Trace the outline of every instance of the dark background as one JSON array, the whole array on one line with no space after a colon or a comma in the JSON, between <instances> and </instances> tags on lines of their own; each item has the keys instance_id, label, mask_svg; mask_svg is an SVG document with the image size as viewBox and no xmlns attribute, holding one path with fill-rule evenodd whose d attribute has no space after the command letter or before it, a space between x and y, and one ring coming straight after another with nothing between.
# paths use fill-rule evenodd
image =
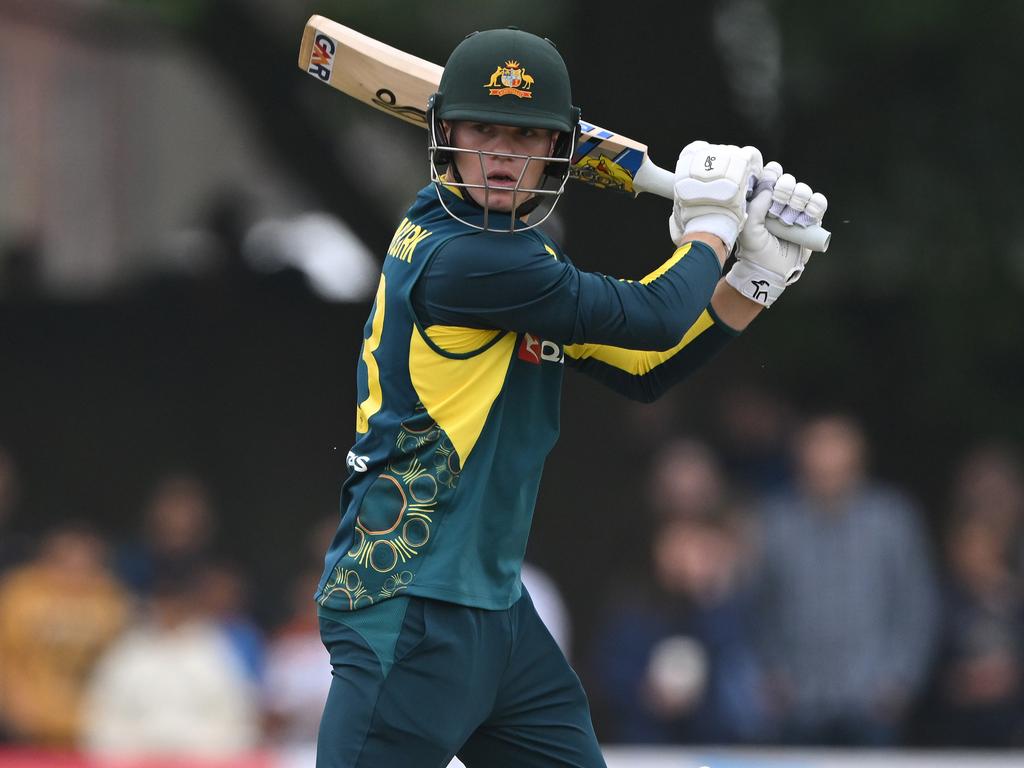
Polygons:
<instances>
[{"instance_id":1,"label":"dark background","mask_svg":"<svg viewBox=\"0 0 1024 768\"><path fill-rule=\"evenodd\" d=\"M398 142L421 142L414 129L378 115L299 72L294 59L306 15L319 12L438 63L467 32L510 23L551 37L565 54L584 118L648 143L655 161L670 168L677 150L694 138L753 145L829 195L832 247L814 259L802 282L705 370L646 415L588 380L566 377L562 439L547 464L530 554L564 589L579 637L584 639L607 595L645 563L645 475L652 451L670 434L697 434L715 443L719 394L741 383L773 392L805 411L845 409L866 424L877 474L910 490L936 528L943 518L949 470L973 442L995 436L1018 442L1024 430L1020 295L1024 282L1024 230L1019 213L1021 111L1017 79L1024 66L1020 36L1024 6L1011 2L717 3L767 13L781 44L779 87L759 115L739 92L713 31L716 3L633 4L567 3L474 4L208 2L24 3L0 1L0 23L48 27L97 51L182 50L233 96L236 113L309 204L344 219L375 254L383 254L401 212L365 190L378 156L337 139L361 120ZM297 271L256 275L240 259L244 210L199 200L182 226L204 226L219 237L226 257L203 276L144 271L111 289L83 297L51 294L33 266L46 252L46 241L0 230L0 439L16 455L29 491L23 523L37 531L68 517L91 519L117 537L137 528L140 509L158 477L177 467L195 472L209 484L221 516L220 544L256 572L265 622L273 621L279 585L303 564L306 531L334 509L353 433L354 365L370 300L346 304L319 299ZM639 277L669 254L666 201L573 187L560 205L562 241L578 265L618 276ZM405 174L371 180L408 200L427 178L425 153ZM746 29L746 50L755 50L764 33ZM141 195L150 178L141 166L133 172Z\"/></svg>"}]
</instances>

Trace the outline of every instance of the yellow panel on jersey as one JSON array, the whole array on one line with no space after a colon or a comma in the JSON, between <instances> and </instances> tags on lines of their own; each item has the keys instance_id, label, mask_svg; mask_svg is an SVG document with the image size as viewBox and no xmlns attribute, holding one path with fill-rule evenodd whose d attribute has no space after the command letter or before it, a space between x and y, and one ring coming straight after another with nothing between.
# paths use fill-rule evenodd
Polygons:
<instances>
[{"instance_id":1,"label":"yellow panel on jersey","mask_svg":"<svg viewBox=\"0 0 1024 768\"><path fill-rule=\"evenodd\" d=\"M691 243L687 242L678 248L668 260L655 270L640 280L640 283L646 285L651 283L670 269L691 250Z\"/></svg>"},{"instance_id":2,"label":"yellow panel on jersey","mask_svg":"<svg viewBox=\"0 0 1024 768\"><path fill-rule=\"evenodd\" d=\"M640 351L605 345L593 344L585 344L569 345L564 347L565 354L576 359L584 359L591 358L607 364L633 375L644 375L673 357L714 324L711 314L705 310L674 347L664 351Z\"/></svg>"},{"instance_id":3,"label":"yellow panel on jersey","mask_svg":"<svg viewBox=\"0 0 1024 768\"><path fill-rule=\"evenodd\" d=\"M385 299L386 279L382 273L375 300L371 334L365 341L362 355L367 371L368 395L357 407L356 420L356 432L364 435L369 429L368 419L380 410L382 403L382 391L379 376L379 368L374 353L380 344L383 327L385 311Z\"/></svg>"},{"instance_id":4,"label":"yellow panel on jersey","mask_svg":"<svg viewBox=\"0 0 1024 768\"><path fill-rule=\"evenodd\" d=\"M507 333L495 341L494 331L433 326L429 332L431 341L425 339L417 327L411 334L409 354L409 369L410 379L420 401L451 441L463 467L482 431L494 401L501 391L514 352L516 337L515 333ZM469 357L451 357L440 353L431 343L435 335L447 344L466 345L469 351L483 350Z\"/></svg>"},{"instance_id":5,"label":"yellow panel on jersey","mask_svg":"<svg viewBox=\"0 0 1024 768\"><path fill-rule=\"evenodd\" d=\"M446 352L458 355L465 355L474 353L479 351L495 340L496 336L501 335L502 331L498 330L486 330L455 326L432 325L426 328L426 333L429 339L438 347Z\"/></svg>"}]
</instances>

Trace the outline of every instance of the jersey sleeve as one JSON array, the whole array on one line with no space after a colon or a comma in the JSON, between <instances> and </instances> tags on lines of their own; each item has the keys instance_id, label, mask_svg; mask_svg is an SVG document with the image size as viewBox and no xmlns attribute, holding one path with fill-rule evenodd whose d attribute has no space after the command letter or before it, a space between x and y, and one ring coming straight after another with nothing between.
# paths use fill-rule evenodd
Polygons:
<instances>
[{"instance_id":1,"label":"jersey sleeve","mask_svg":"<svg viewBox=\"0 0 1024 768\"><path fill-rule=\"evenodd\" d=\"M599 344L638 350L671 350L705 311L722 270L712 249L701 243L688 243L676 250L664 264L640 281L622 280L579 269L537 236L483 232L455 237L436 252L412 291L413 310L423 327L435 324L531 333L561 344Z\"/></svg>"},{"instance_id":2,"label":"jersey sleeve","mask_svg":"<svg viewBox=\"0 0 1024 768\"><path fill-rule=\"evenodd\" d=\"M568 345L564 348L566 365L589 375L629 398L643 402L653 402L672 386L685 378L704 364L739 333L718 320L709 304L673 347L664 351L644 351L600 344L586 344Z\"/></svg>"}]
</instances>

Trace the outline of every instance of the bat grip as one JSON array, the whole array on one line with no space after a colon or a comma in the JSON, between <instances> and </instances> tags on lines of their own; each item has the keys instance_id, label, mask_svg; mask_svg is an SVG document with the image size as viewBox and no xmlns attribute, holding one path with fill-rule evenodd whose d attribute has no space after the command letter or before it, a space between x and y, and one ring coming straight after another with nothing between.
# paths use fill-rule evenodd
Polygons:
<instances>
[{"instance_id":1,"label":"bat grip","mask_svg":"<svg viewBox=\"0 0 1024 768\"><path fill-rule=\"evenodd\" d=\"M828 249L831 233L820 226L802 227L795 225L788 225L776 218L767 218L765 225L769 232L780 239L805 247L817 252L824 252ZM674 174L652 163L646 158L634 177L634 189L638 192L647 192L672 200L674 196Z\"/></svg>"}]
</instances>

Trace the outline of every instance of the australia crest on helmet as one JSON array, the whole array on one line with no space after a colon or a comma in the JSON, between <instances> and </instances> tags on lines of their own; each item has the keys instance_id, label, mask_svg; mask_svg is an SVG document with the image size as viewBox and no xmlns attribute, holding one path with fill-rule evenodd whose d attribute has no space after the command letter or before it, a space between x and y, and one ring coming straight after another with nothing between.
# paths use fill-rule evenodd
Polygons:
<instances>
[{"instance_id":1,"label":"australia crest on helmet","mask_svg":"<svg viewBox=\"0 0 1024 768\"><path fill-rule=\"evenodd\" d=\"M491 75L489 80L483 87L488 88L489 95L500 97L511 95L521 98L532 98L531 89L534 83L534 78L528 74L522 64L518 60L510 59L499 65Z\"/></svg>"}]
</instances>

